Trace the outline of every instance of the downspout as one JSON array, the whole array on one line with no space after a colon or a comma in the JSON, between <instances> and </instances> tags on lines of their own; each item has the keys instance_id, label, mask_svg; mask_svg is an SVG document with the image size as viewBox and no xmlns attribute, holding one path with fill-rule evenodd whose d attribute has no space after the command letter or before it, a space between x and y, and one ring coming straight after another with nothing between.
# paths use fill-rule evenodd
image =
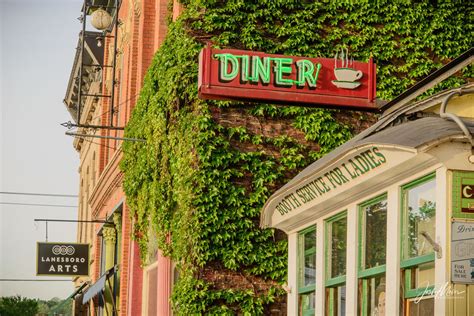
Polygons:
<instances>
[{"instance_id":1,"label":"downspout","mask_svg":"<svg viewBox=\"0 0 474 316\"><path fill-rule=\"evenodd\" d=\"M462 119L461 119L456 115L452 113L446 112L447 105L449 101L454 95L458 95L460 96L465 93L470 93L474 92L474 89L463 90L459 89L461 90L454 91L446 96L446 97L442 103L440 110L440 117L446 119L450 119L456 123L467 137L471 144L471 149L473 152L471 156L474 155L474 139L468 128L466 126ZM470 156L470 160L472 159Z\"/></svg>"}]
</instances>

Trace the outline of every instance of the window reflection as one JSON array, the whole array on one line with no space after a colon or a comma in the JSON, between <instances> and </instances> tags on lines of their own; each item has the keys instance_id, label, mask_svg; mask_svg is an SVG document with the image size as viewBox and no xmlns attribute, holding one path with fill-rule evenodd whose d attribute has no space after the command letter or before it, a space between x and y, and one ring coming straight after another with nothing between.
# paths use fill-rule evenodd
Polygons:
<instances>
[{"instance_id":1,"label":"window reflection","mask_svg":"<svg viewBox=\"0 0 474 316\"><path fill-rule=\"evenodd\" d=\"M382 265L384 265L386 261L386 247L387 225L387 203L385 199L381 201L364 207L365 227L365 237L364 235L365 243L364 247L365 249L365 261L363 265L363 268L367 269Z\"/></svg>"},{"instance_id":2,"label":"window reflection","mask_svg":"<svg viewBox=\"0 0 474 316\"><path fill-rule=\"evenodd\" d=\"M307 286L315 283L316 263L316 259L315 255L311 254L305 256L304 277L304 285Z\"/></svg>"},{"instance_id":3,"label":"window reflection","mask_svg":"<svg viewBox=\"0 0 474 316\"><path fill-rule=\"evenodd\" d=\"M359 315L381 316L385 315L386 289L385 284L385 275L379 275L372 277L368 278L359 280Z\"/></svg>"},{"instance_id":4,"label":"window reflection","mask_svg":"<svg viewBox=\"0 0 474 316\"><path fill-rule=\"evenodd\" d=\"M408 249L406 249L405 258L408 258L420 256L433 252L432 246L430 244L420 233L425 232L434 239L435 233L436 212L435 193L435 180L427 182L413 188L409 189L404 192L407 211L407 227Z\"/></svg>"},{"instance_id":5,"label":"window reflection","mask_svg":"<svg viewBox=\"0 0 474 316\"><path fill-rule=\"evenodd\" d=\"M347 222L347 218L345 217L331 223L331 241L330 239L331 247L331 272L330 277L332 278L346 274L346 250Z\"/></svg>"},{"instance_id":6,"label":"window reflection","mask_svg":"<svg viewBox=\"0 0 474 316\"><path fill-rule=\"evenodd\" d=\"M298 291L299 295L298 302L299 315L314 315L315 303L315 292L316 270L316 233L315 226L304 231L299 234L298 244L299 254L298 256L299 260L299 274Z\"/></svg>"}]
</instances>

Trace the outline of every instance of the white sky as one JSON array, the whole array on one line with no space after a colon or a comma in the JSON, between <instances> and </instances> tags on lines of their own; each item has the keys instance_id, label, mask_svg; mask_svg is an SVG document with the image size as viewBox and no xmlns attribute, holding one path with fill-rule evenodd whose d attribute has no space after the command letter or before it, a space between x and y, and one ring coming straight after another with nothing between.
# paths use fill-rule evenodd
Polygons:
<instances>
[{"instance_id":1,"label":"white sky","mask_svg":"<svg viewBox=\"0 0 474 316\"><path fill-rule=\"evenodd\" d=\"M77 18L80 14L82 0L0 0L0 188L0 192L7 191L70 194L78 194L78 155L72 145L73 138L64 135L65 129L58 124L71 119L62 102L66 90L81 26ZM77 219L76 208L66 208L0 205L0 278L59 279L52 277L35 277L36 241L45 241L45 223L34 224L33 218ZM0 296L20 295L33 298L49 299L53 297L66 298L73 290L72 282L0 282ZM77 198L38 197L5 195L0 194L0 201L33 203L77 205ZM76 241L76 224L49 222L49 241Z\"/></svg>"}]
</instances>

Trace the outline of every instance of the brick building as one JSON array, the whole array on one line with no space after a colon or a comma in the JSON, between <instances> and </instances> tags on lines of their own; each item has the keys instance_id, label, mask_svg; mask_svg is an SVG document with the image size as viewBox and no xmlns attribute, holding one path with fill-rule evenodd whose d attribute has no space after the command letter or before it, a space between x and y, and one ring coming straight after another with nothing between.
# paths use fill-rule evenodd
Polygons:
<instances>
[{"instance_id":1,"label":"brick building","mask_svg":"<svg viewBox=\"0 0 474 316\"><path fill-rule=\"evenodd\" d=\"M176 18L181 10L176 2L170 12L168 0L133 0L117 1L85 0L82 12L83 31L79 35L79 41L64 102L74 121L70 127L76 127L73 144L80 156L79 174L80 178L78 220L77 242L90 243L90 276L73 279L75 286L83 290L75 298L74 311L76 315L167 315L171 313L169 301L171 290L172 263L157 252L155 258L151 258L149 267L141 268L138 245L131 238L131 222L122 186L122 174L118 167L122 156L123 129L126 125L133 109L146 72L154 54L166 36L168 16ZM98 9L108 12L111 21L110 26L101 32L91 29L84 20L91 20L91 15Z\"/></svg>"}]
</instances>

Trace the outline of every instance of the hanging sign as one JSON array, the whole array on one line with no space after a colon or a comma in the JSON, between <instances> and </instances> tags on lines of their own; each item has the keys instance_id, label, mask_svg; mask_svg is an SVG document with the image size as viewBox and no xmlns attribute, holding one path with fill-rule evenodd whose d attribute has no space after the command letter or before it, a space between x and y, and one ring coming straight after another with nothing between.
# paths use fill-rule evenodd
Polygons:
<instances>
[{"instance_id":1,"label":"hanging sign","mask_svg":"<svg viewBox=\"0 0 474 316\"><path fill-rule=\"evenodd\" d=\"M453 217L458 218L469 218L474 219L474 172L461 171L453 170L452 193L452 209Z\"/></svg>"},{"instance_id":2,"label":"hanging sign","mask_svg":"<svg viewBox=\"0 0 474 316\"><path fill-rule=\"evenodd\" d=\"M461 212L468 213L474 213L474 182L471 178L471 183L466 183L461 185Z\"/></svg>"},{"instance_id":3,"label":"hanging sign","mask_svg":"<svg viewBox=\"0 0 474 316\"><path fill-rule=\"evenodd\" d=\"M231 100L319 106L324 107L374 111L378 109L375 103L376 87L376 67L371 58L368 63L353 60L349 58L347 50L332 58L312 58L276 55L250 51L227 49L214 49L207 47L201 51L199 58L199 72L198 85L199 97L203 99Z\"/></svg>"},{"instance_id":4,"label":"hanging sign","mask_svg":"<svg viewBox=\"0 0 474 316\"><path fill-rule=\"evenodd\" d=\"M456 221L452 223L451 259L451 277L453 283L474 284L474 222Z\"/></svg>"},{"instance_id":5,"label":"hanging sign","mask_svg":"<svg viewBox=\"0 0 474 316\"><path fill-rule=\"evenodd\" d=\"M474 213L474 179L470 178L468 182L468 179L464 178L464 182L461 183L461 212L466 213Z\"/></svg>"},{"instance_id":6,"label":"hanging sign","mask_svg":"<svg viewBox=\"0 0 474 316\"><path fill-rule=\"evenodd\" d=\"M37 275L52 276L89 276L89 244L69 243L61 243L39 242L37 244Z\"/></svg>"}]
</instances>

